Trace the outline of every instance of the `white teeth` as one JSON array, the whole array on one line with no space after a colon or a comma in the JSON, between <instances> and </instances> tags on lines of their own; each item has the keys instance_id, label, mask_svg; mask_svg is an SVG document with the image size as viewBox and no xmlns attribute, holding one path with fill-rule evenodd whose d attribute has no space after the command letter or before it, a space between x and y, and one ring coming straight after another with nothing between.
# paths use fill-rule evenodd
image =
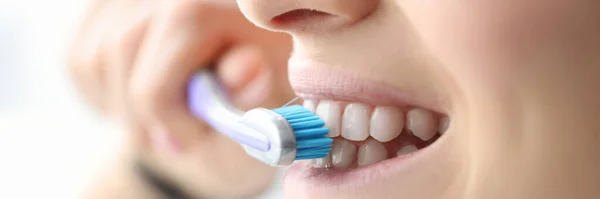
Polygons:
<instances>
[{"instance_id":1,"label":"white teeth","mask_svg":"<svg viewBox=\"0 0 600 199\"><path fill-rule=\"evenodd\" d=\"M336 139L338 140L335 140L332 146L331 155L332 163L334 168L347 168L351 166L356 158L357 151L357 147L349 141L341 139Z\"/></svg>"},{"instance_id":2,"label":"white teeth","mask_svg":"<svg viewBox=\"0 0 600 199\"><path fill-rule=\"evenodd\" d=\"M363 166L373 164L384 160L387 159L388 155L387 156L387 151L383 144L375 140L371 139L370 139L364 143L359 147L358 152L358 158L357 162L358 166Z\"/></svg>"},{"instance_id":3,"label":"white teeth","mask_svg":"<svg viewBox=\"0 0 600 199\"><path fill-rule=\"evenodd\" d=\"M426 141L434 137L438 127L436 119L431 111L426 110L417 108L409 111L407 115L407 120L406 124L408 129L417 137L418 137L422 140Z\"/></svg>"},{"instance_id":4,"label":"white teeth","mask_svg":"<svg viewBox=\"0 0 600 199\"><path fill-rule=\"evenodd\" d=\"M344 111L342 123L342 131L341 136L349 140L356 141L362 141L368 138L369 134L369 124L368 119L369 115L369 107L363 104L359 103L352 103L347 105Z\"/></svg>"},{"instance_id":5,"label":"white teeth","mask_svg":"<svg viewBox=\"0 0 600 199\"><path fill-rule=\"evenodd\" d=\"M392 106L373 106L360 103L350 103L327 100L305 100L303 104L305 108L313 112L325 122L325 127L329 128L328 137L344 137L335 139L331 151L326 158L312 160L315 168L332 168L341 169L378 163L391 157L407 155L419 150L415 144L430 140L438 133L442 134L448 129L450 120L447 116L438 117L432 111L416 108L406 112L401 108ZM392 141L399 139L401 148L396 148L395 154L389 154L383 143ZM352 141L362 142L360 146Z\"/></svg>"},{"instance_id":6,"label":"white teeth","mask_svg":"<svg viewBox=\"0 0 600 199\"><path fill-rule=\"evenodd\" d=\"M411 153L412 152L416 151L419 149L414 145L407 145L403 147L397 151L396 156L399 156Z\"/></svg>"},{"instance_id":7,"label":"white teeth","mask_svg":"<svg viewBox=\"0 0 600 199\"><path fill-rule=\"evenodd\" d=\"M328 168L332 167L331 163L332 159L332 156L330 152L325 158L314 159L313 162L314 167L317 168Z\"/></svg>"},{"instance_id":8,"label":"white teeth","mask_svg":"<svg viewBox=\"0 0 600 199\"><path fill-rule=\"evenodd\" d=\"M314 113L316 110L317 102L312 100L305 100L303 104L304 107L310 111Z\"/></svg>"},{"instance_id":9,"label":"white teeth","mask_svg":"<svg viewBox=\"0 0 600 199\"><path fill-rule=\"evenodd\" d=\"M449 126L449 117L445 116L441 118L439 122L438 132L441 134L445 133L446 129L447 130Z\"/></svg>"},{"instance_id":10,"label":"white teeth","mask_svg":"<svg viewBox=\"0 0 600 199\"><path fill-rule=\"evenodd\" d=\"M341 104L338 102L326 100L322 100L318 105L316 109L316 113L321 119L325 121L326 125L326 127L330 129L329 130L328 136L331 137L335 137L339 136L341 132L340 133L341 113L342 115L341 108Z\"/></svg>"},{"instance_id":11,"label":"white teeth","mask_svg":"<svg viewBox=\"0 0 600 199\"><path fill-rule=\"evenodd\" d=\"M395 138L400 135L404 126L404 115L400 109L395 107L391 107L377 106L373 112L372 117L370 121L370 135L375 139L381 142L387 142Z\"/></svg>"}]
</instances>

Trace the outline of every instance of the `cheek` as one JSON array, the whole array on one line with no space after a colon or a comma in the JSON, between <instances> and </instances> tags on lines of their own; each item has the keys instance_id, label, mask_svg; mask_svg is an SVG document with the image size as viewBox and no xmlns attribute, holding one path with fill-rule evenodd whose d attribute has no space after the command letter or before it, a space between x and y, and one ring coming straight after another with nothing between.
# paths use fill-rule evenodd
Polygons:
<instances>
[{"instance_id":1,"label":"cheek","mask_svg":"<svg viewBox=\"0 0 600 199\"><path fill-rule=\"evenodd\" d=\"M438 0L436 1L398 1L406 15L412 22L424 45L428 47L435 59L441 63L443 69L452 74L461 87L469 87L478 86L482 89L510 89L519 84L523 77L531 77L547 59L561 53L574 50L579 44L576 38L581 36L581 30L582 13L593 12L598 3L582 0L556 0L552 1L542 0L482 0L478 1L464 0Z\"/></svg>"}]
</instances>

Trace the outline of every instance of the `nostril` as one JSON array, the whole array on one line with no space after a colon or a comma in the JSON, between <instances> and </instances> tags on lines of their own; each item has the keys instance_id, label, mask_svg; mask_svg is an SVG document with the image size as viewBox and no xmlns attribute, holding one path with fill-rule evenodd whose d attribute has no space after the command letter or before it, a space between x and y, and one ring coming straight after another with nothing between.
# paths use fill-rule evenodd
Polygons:
<instances>
[{"instance_id":1,"label":"nostril","mask_svg":"<svg viewBox=\"0 0 600 199\"><path fill-rule=\"evenodd\" d=\"M324 12L316 10L308 9L297 9L279 15L272 18L271 21L272 25L277 26L275 27L281 28L288 27L293 25L297 26L302 24L305 25L318 22L323 23L329 18L333 17L334 15Z\"/></svg>"},{"instance_id":2,"label":"nostril","mask_svg":"<svg viewBox=\"0 0 600 199\"><path fill-rule=\"evenodd\" d=\"M285 32L297 36L297 34L308 35L319 33L324 33L335 32L345 30L366 20L373 13L378 10L381 0L237 0L239 8L246 17L258 26L272 31Z\"/></svg>"}]
</instances>

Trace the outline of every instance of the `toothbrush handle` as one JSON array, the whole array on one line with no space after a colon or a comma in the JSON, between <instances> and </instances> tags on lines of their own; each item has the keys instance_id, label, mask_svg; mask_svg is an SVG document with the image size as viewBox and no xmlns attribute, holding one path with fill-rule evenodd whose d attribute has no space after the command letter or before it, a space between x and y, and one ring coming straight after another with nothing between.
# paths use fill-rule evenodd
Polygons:
<instances>
[{"instance_id":1,"label":"toothbrush handle","mask_svg":"<svg viewBox=\"0 0 600 199\"><path fill-rule=\"evenodd\" d=\"M205 70L194 75L191 80L188 86L188 99L189 107L194 115L208 124L214 129L223 134L240 143L261 151L268 151L270 148L270 143L262 134L240 122L243 113L229 104L225 94L225 90L214 76L212 72Z\"/></svg>"}]
</instances>

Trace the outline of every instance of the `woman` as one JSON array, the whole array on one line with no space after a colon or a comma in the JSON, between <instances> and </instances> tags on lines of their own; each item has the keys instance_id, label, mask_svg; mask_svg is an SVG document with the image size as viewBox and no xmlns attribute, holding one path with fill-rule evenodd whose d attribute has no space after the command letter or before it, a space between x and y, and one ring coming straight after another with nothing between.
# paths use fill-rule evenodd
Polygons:
<instances>
[{"instance_id":1,"label":"woman","mask_svg":"<svg viewBox=\"0 0 600 199\"><path fill-rule=\"evenodd\" d=\"M193 198L250 197L267 187L275 171L247 157L237 145L207 128L187 111L183 99L186 79L201 67L215 62L220 75L235 93L234 98L244 108L258 106L273 107L281 105L294 96L287 82L285 59L290 49L289 38L282 34L260 30L244 20L242 14L259 27L293 36L294 50L289 61L289 81L296 94L305 99L305 105L324 119L336 140L330 157L309 163L300 162L291 167L284 181L285 198L599 198L600 167L600 126L594 117L600 112L600 93L596 91L600 83L600 60L597 55L600 50L600 2L588 0L422 1L380 0L238 0L240 12L233 2L213 1L105 1L99 2L85 24L74 51L72 66L90 100L125 123L131 132L132 154L123 165L137 164L158 175ZM260 93L267 90L272 94L265 98Z\"/></svg>"}]
</instances>

